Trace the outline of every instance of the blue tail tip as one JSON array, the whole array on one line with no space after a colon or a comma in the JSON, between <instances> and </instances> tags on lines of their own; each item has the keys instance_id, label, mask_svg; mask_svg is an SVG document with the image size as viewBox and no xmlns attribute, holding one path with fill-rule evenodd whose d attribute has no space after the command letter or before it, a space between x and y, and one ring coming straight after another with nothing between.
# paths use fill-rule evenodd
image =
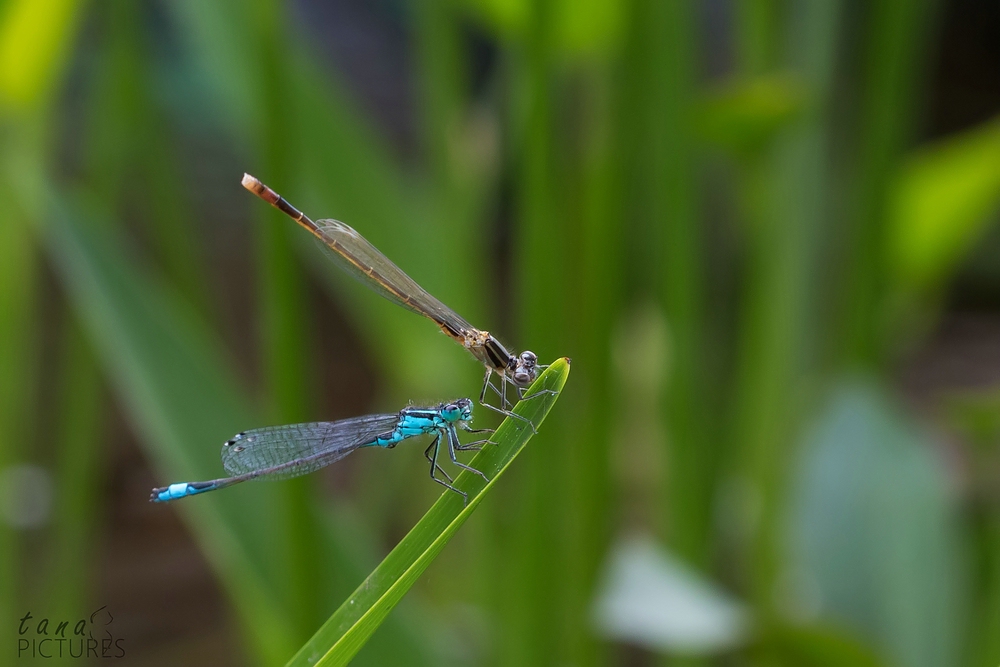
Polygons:
<instances>
[{"instance_id":1,"label":"blue tail tip","mask_svg":"<svg viewBox=\"0 0 1000 667\"><path fill-rule=\"evenodd\" d=\"M197 492L190 483L178 483L163 487L153 488L150 497L150 502L166 502L187 496Z\"/></svg>"}]
</instances>

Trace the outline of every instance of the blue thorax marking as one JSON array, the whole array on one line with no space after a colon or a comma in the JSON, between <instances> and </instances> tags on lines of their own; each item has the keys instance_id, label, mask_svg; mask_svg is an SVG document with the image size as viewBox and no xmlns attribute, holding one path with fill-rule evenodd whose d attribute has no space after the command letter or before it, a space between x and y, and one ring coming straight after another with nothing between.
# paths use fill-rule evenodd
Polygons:
<instances>
[{"instance_id":1,"label":"blue thorax marking","mask_svg":"<svg viewBox=\"0 0 1000 667\"><path fill-rule=\"evenodd\" d=\"M368 446L391 447L408 438L439 431L463 419L463 413L460 409L447 410L408 409L401 411L396 425L392 431L380 435Z\"/></svg>"}]
</instances>

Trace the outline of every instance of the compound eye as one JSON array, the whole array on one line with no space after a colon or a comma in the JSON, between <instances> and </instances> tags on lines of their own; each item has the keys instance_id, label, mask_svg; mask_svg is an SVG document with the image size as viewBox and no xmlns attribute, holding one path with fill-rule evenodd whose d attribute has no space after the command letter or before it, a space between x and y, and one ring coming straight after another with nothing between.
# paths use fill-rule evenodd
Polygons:
<instances>
[{"instance_id":1,"label":"compound eye","mask_svg":"<svg viewBox=\"0 0 1000 667\"><path fill-rule=\"evenodd\" d=\"M532 379L530 374L523 371L519 371L514 373L512 378L515 385L521 387L525 387L531 384Z\"/></svg>"},{"instance_id":2,"label":"compound eye","mask_svg":"<svg viewBox=\"0 0 1000 667\"><path fill-rule=\"evenodd\" d=\"M523 364L529 366L534 366L537 362L537 358L536 354L530 351L525 351L521 353L520 358Z\"/></svg>"}]
</instances>

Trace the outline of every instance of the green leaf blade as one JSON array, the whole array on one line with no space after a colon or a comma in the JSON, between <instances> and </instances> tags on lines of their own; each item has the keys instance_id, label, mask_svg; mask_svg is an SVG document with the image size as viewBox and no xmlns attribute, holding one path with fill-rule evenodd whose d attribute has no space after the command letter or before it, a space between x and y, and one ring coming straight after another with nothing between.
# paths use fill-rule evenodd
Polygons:
<instances>
[{"instance_id":1,"label":"green leaf blade","mask_svg":"<svg viewBox=\"0 0 1000 667\"><path fill-rule=\"evenodd\" d=\"M917 289L933 286L946 277L995 219L995 214L1000 206L1000 118L995 118L985 124L921 150L904 164L899 174L893 195L890 259L898 279L903 286Z\"/></svg>"},{"instance_id":2,"label":"green leaf blade","mask_svg":"<svg viewBox=\"0 0 1000 667\"><path fill-rule=\"evenodd\" d=\"M495 446L486 446L469 464L486 475L490 482L464 470L455 481L455 486L470 495L466 505L457 494L446 490L432 507L368 577L288 663L288 667L308 665L346 665L367 641L394 607L462 525L533 435L532 430L522 421L508 417L498 428L493 436ZM553 363L526 392L528 396L542 390L553 391L518 403L512 411L540 426L561 392L569 373L570 361L564 358Z\"/></svg>"}]
</instances>

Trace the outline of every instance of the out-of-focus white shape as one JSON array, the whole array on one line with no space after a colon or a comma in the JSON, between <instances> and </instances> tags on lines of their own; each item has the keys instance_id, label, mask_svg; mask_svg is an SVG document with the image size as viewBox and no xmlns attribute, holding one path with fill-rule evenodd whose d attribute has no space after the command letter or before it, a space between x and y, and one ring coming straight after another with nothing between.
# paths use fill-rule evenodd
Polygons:
<instances>
[{"instance_id":1,"label":"out-of-focus white shape","mask_svg":"<svg viewBox=\"0 0 1000 667\"><path fill-rule=\"evenodd\" d=\"M49 520L52 504L52 483L50 474L45 468L31 464L15 464L0 470L0 519L10 526L19 529L34 528L44 525Z\"/></svg>"},{"instance_id":2,"label":"out-of-focus white shape","mask_svg":"<svg viewBox=\"0 0 1000 667\"><path fill-rule=\"evenodd\" d=\"M635 644L661 651L686 654L708 654L730 649L744 643L749 631L749 615L745 606L662 549L652 539L641 537L624 540L613 549L595 603L594 618L599 633L608 639Z\"/></svg>"}]
</instances>

